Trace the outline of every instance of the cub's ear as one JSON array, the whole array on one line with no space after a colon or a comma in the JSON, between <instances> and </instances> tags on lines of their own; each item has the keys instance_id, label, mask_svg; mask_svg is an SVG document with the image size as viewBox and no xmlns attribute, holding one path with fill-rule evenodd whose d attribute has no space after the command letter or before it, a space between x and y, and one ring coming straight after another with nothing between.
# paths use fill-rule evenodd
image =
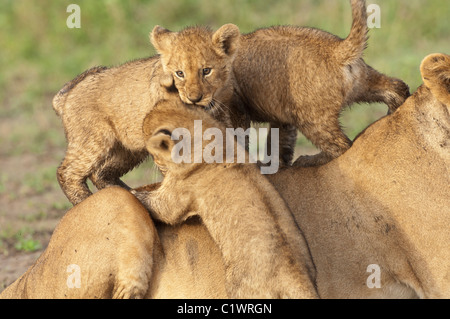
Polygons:
<instances>
[{"instance_id":1,"label":"cub's ear","mask_svg":"<svg viewBox=\"0 0 450 319\"><path fill-rule=\"evenodd\" d=\"M150 41L160 55L168 52L170 52L171 44L176 34L176 33L162 27L158 25L156 25L153 29L149 36L150 37Z\"/></svg>"},{"instance_id":2,"label":"cub's ear","mask_svg":"<svg viewBox=\"0 0 450 319\"><path fill-rule=\"evenodd\" d=\"M174 85L174 80L172 75L170 74L163 74L160 78L160 85L165 88L168 89L173 87Z\"/></svg>"},{"instance_id":3,"label":"cub's ear","mask_svg":"<svg viewBox=\"0 0 450 319\"><path fill-rule=\"evenodd\" d=\"M153 133L152 129L153 125L152 126L153 118L154 118L153 113L155 111L150 111L146 116L144 119L142 129L142 131L144 135L145 140L148 140L152 134Z\"/></svg>"},{"instance_id":4,"label":"cub's ear","mask_svg":"<svg viewBox=\"0 0 450 319\"><path fill-rule=\"evenodd\" d=\"M171 132L165 128L161 128L156 131L156 133L147 141L146 146L150 154L155 155L166 157L168 153L170 157L171 152L174 142L171 138Z\"/></svg>"},{"instance_id":5,"label":"cub's ear","mask_svg":"<svg viewBox=\"0 0 450 319\"><path fill-rule=\"evenodd\" d=\"M420 69L422 76L423 81L425 85L429 88L435 97L441 102L450 107L450 56L445 54L431 54L424 58L421 64Z\"/></svg>"},{"instance_id":6,"label":"cub's ear","mask_svg":"<svg viewBox=\"0 0 450 319\"><path fill-rule=\"evenodd\" d=\"M238 49L240 40L240 33L239 29L236 25L232 24L225 24L215 32L212 37L212 42L215 47L217 52L221 55L225 54L229 56L234 56Z\"/></svg>"}]
</instances>

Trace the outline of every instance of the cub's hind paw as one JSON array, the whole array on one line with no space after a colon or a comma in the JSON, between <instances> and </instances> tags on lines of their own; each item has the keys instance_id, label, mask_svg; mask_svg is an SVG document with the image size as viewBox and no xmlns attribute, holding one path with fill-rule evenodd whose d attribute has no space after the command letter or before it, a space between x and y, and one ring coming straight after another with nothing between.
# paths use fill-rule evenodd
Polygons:
<instances>
[{"instance_id":1,"label":"cub's hind paw","mask_svg":"<svg viewBox=\"0 0 450 319\"><path fill-rule=\"evenodd\" d=\"M295 161L292 166L297 167L307 167L320 166L325 164L331 161L333 158L323 152L320 153L315 155L307 155L299 156Z\"/></svg>"}]
</instances>

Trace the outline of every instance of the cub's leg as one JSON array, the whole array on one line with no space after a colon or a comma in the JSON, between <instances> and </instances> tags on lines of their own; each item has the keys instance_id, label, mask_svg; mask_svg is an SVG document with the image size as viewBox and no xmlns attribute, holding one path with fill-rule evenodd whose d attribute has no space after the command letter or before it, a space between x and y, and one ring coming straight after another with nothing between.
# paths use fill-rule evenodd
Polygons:
<instances>
[{"instance_id":1,"label":"cub's leg","mask_svg":"<svg viewBox=\"0 0 450 319\"><path fill-rule=\"evenodd\" d=\"M92 194L86 183L87 178L91 175L95 168L107 158L114 144L114 137L106 130L99 129L95 130L87 130L86 133L74 136L67 135L68 145L65 157L61 164L57 170L57 178L62 190L71 203L75 205L81 202ZM89 139L82 138L89 135Z\"/></svg>"},{"instance_id":2,"label":"cub's leg","mask_svg":"<svg viewBox=\"0 0 450 319\"><path fill-rule=\"evenodd\" d=\"M279 138L277 142L279 146L279 150L280 166L282 167L291 166L294 154L297 137L297 129L294 125L275 123L270 123L270 127L269 132L267 138L267 149L266 154L272 154L272 128L279 128Z\"/></svg>"},{"instance_id":3,"label":"cub's leg","mask_svg":"<svg viewBox=\"0 0 450 319\"><path fill-rule=\"evenodd\" d=\"M147 196L148 194L148 193L156 190L161 186L161 182L157 182L155 183L146 185L138 187L133 189L132 192L134 194L141 192L147 192Z\"/></svg>"},{"instance_id":4,"label":"cub's leg","mask_svg":"<svg viewBox=\"0 0 450 319\"><path fill-rule=\"evenodd\" d=\"M189 208L194 200L190 191L180 187L177 183L172 183L164 185L156 183L156 184L150 185L131 190L131 192L141 203L149 211L152 218L168 224L175 224L179 223L187 218L187 214L190 212Z\"/></svg>"},{"instance_id":5,"label":"cub's leg","mask_svg":"<svg viewBox=\"0 0 450 319\"><path fill-rule=\"evenodd\" d=\"M86 182L89 170L89 166L75 164L79 162L79 157L77 153L68 148L66 155L63 161L57 170L57 179L59 183L62 190L68 199L74 206L82 201L92 194L88 187Z\"/></svg>"},{"instance_id":6,"label":"cub's leg","mask_svg":"<svg viewBox=\"0 0 450 319\"><path fill-rule=\"evenodd\" d=\"M323 152L313 156L301 156L293 163L297 166L311 166L322 165L339 156L347 150L353 144L343 132L339 123L339 113L342 108L342 103L340 102L335 105L328 106L329 110L338 110L338 112L323 113L319 118L301 122L299 128L306 137ZM398 79L389 77L380 73L368 65L360 65L350 68L350 72L358 72L357 80L352 93L345 104L364 102L381 102L387 104L390 113L394 112L410 95L408 86L402 81Z\"/></svg>"},{"instance_id":7,"label":"cub's leg","mask_svg":"<svg viewBox=\"0 0 450 319\"><path fill-rule=\"evenodd\" d=\"M139 164L148 157L148 152L145 150L133 152L123 147L120 143L116 143L110 151L108 155L99 166L98 165L90 176L91 180L98 190L108 187L116 185L128 190L131 188L125 184L120 178Z\"/></svg>"},{"instance_id":8,"label":"cub's leg","mask_svg":"<svg viewBox=\"0 0 450 319\"><path fill-rule=\"evenodd\" d=\"M227 106L229 105L222 104L220 109L216 111L212 114L215 119L225 124L226 128L232 128L234 129L241 128L245 131L251 127L251 123L250 119L243 110L243 107L239 101L238 103L235 96L230 104L232 107ZM245 148L248 152L249 148L249 135L246 135L244 140Z\"/></svg>"},{"instance_id":9,"label":"cub's leg","mask_svg":"<svg viewBox=\"0 0 450 319\"><path fill-rule=\"evenodd\" d=\"M316 155L310 156L301 156L294 162L294 166L301 166L305 167L310 166L316 166L325 164L344 153L348 149L352 146L352 141L345 135L340 126L339 121L338 114L328 113L326 117L318 118L315 123L301 123L300 127L303 134L315 145L323 152Z\"/></svg>"},{"instance_id":10,"label":"cub's leg","mask_svg":"<svg viewBox=\"0 0 450 319\"><path fill-rule=\"evenodd\" d=\"M359 94L354 102L381 102L386 104L389 109L389 114L395 111L410 95L410 93L408 85L399 79L393 78L380 73L368 65L366 67L366 77L362 78L360 83L356 84L360 87L358 90Z\"/></svg>"}]
</instances>

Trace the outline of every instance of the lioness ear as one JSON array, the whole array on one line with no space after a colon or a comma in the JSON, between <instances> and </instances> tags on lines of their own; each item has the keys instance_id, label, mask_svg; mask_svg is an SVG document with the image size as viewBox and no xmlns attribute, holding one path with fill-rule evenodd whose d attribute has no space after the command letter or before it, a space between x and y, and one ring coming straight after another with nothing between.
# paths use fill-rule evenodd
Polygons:
<instances>
[{"instance_id":1,"label":"lioness ear","mask_svg":"<svg viewBox=\"0 0 450 319\"><path fill-rule=\"evenodd\" d=\"M424 83L431 91L436 98L443 103L450 106L450 56L443 54L431 54L424 58L421 64L420 69L422 77Z\"/></svg>"},{"instance_id":2,"label":"lioness ear","mask_svg":"<svg viewBox=\"0 0 450 319\"><path fill-rule=\"evenodd\" d=\"M240 34L239 28L233 24L225 24L215 32L212 37L212 42L216 49L219 54L224 54L229 56L233 56L236 52L239 46Z\"/></svg>"},{"instance_id":3,"label":"lioness ear","mask_svg":"<svg viewBox=\"0 0 450 319\"><path fill-rule=\"evenodd\" d=\"M149 36L152 44L155 48L159 54L163 54L166 52L170 51L171 45L171 44L176 33L162 27L158 25L156 25L153 29Z\"/></svg>"}]
</instances>

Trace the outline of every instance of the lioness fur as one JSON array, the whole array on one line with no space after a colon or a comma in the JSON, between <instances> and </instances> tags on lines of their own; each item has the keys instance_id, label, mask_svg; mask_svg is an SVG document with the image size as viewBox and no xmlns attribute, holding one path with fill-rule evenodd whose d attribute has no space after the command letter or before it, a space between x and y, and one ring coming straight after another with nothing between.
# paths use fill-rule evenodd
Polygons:
<instances>
[{"instance_id":1,"label":"lioness fur","mask_svg":"<svg viewBox=\"0 0 450 319\"><path fill-rule=\"evenodd\" d=\"M211 128L220 128L225 134L225 127L200 109L187 109L183 103L164 103L160 102L149 114L144 121L144 133L147 138L147 149L164 175L161 187L145 196L138 192L139 198L149 210L153 218L172 225L181 223L194 214L199 216L219 248L225 264L225 283L228 296L232 298L316 298L317 294L311 279L314 273L314 266L310 260L307 246L287 207L267 180L260 172L256 164L220 163L178 163L174 161L172 151L175 144L172 133L176 129L182 127L191 133L192 159L194 159L195 143L194 120L202 120L202 133ZM234 141L216 141L214 148L215 152L226 149L226 144ZM204 141L201 149L203 156L209 142Z\"/></svg>"},{"instance_id":2,"label":"lioness fur","mask_svg":"<svg viewBox=\"0 0 450 319\"><path fill-rule=\"evenodd\" d=\"M233 63L233 75L236 81L235 94L230 107L235 112L242 112L242 127L249 127L251 121L271 123L272 127L280 128L280 163L284 166L289 165L293 158L297 129L323 152L313 157L303 156L296 161L295 165L306 166L321 165L340 155L353 144L340 127L339 116L343 108L354 103L367 102L381 102L387 104L390 112L394 112L405 100L409 95L409 88L403 81L383 75L365 63L362 57L367 44L367 16L365 0L351 0L353 23L348 37L344 39L318 29L290 26L278 26L260 29L241 36L239 49ZM170 38L175 36L166 29L160 38L164 66L166 54L170 59L170 50L177 50L177 43L171 45ZM177 71L184 70L182 62L172 59L165 68L172 75L177 88L180 82L188 85L188 81L175 75Z\"/></svg>"},{"instance_id":3,"label":"lioness fur","mask_svg":"<svg viewBox=\"0 0 450 319\"><path fill-rule=\"evenodd\" d=\"M92 194L86 183L88 177L98 189L113 185L118 185L129 189L119 178L139 164L148 156L142 134L142 123L145 116L160 99L182 99L187 103L194 103L200 107L209 109L214 103L214 116L228 123L235 121L228 109L221 107L232 95L234 86L230 75L232 62L238 47L239 29L235 26L228 23L215 32L207 28L201 27L187 28L171 35L171 42L177 45L172 47L171 58L184 65L185 78L190 80L189 85L166 88L160 85L166 82L166 74L159 55L126 63L117 67L96 67L86 71L64 86L53 99L53 108L61 118L68 144L65 157L57 171L57 176L60 186L71 203L75 205ZM206 75L199 73L206 67L211 71ZM157 26L151 37L157 39ZM193 79L203 85L192 84ZM193 93L196 99L201 95L201 99L194 101ZM191 96L192 101L184 97Z\"/></svg>"},{"instance_id":4,"label":"lioness fur","mask_svg":"<svg viewBox=\"0 0 450 319\"><path fill-rule=\"evenodd\" d=\"M434 54L424 58L420 68L424 84L393 114L382 119L369 127L356 140L351 148L339 158L322 167L308 169L292 168L269 177L290 207L309 244L317 270L317 285L320 297L393 297L450 298L450 171L450 55ZM369 265L380 266L380 288L369 289L367 282L374 284L373 269Z\"/></svg>"},{"instance_id":5,"label":"lioness fur","mask_svg":"<svg viewBox=\"0 0 450 319\"><path fill-rule=\"evenodd\" d=\"M97 192L67 212L57 226L46 249L34 264L19 278L0 293L0 299L37 298L75 299L124 298L226 298L224 266L219 250L199 219L193 218L178 226L170 226L159 223L154 224L147 211L131 193L120 187L109 187ZM155 186L146 187L146 191L151 191ZM76 283L78 274L80 282Z\"/></svg>"},{"instance_id":6,"label":"lioness fur","mask_svg":"<svg viewBox=\"0 0 450 319\"><path fill-rule=\"evenodd\" d=\"M153 276L152 270L160 257L158 247L159 240L153 223L144 207L128 191L115 186L96 193L66 213L57 226L46 249L34 264L18 279L0 294L0 298L141 298L148 292L148 285Z\"/></svg>"},{"instance_id":7,"label":"lioness fur","mask_svg":"<svg viewBox=\"0 0 450 319\"><path fill-rule=\"evenodd\" d=\"M289 168L269 177L272 183L287 202L306 237L317 271L315 283L321 298L367 298L450 297L449 232L450 217L448 212L450 176L448 169L450 165L450 56L435 53L425 58L420 66L424 84L394 113L369 126L356 140L348 152L323 167ZM147 296L165 298L226 298L224 265L219 249L201 222L191 218L181 225L173 226L157 223L156 227L163 254L155 254L151 280ZM72 237L85 255L90 256L100 253L97 259L85 259L87 269L96 269L90 273L95 276L107 260L111 265L116 259L111 251L115 246L106 245L99 251L93 249L92 242L78 241L85 235L85 231L73 230L72 225L92 227L96 229L103 225L102 217L105 211L118 211L123 220L119 224L129 224L126 220L142 216L140 226L147 223L143 208L131 194L120 188L114 187L97 192L95 196L104 196L104 200L93 197L73 209L76 213L67 213L60 224L67 223L64 236L52 236L51 243L64 248ZM0 298L16 298L29 296L35 286L48 287L36 297L43 298L54 296L55 287L66 287L66 277L57 282L53 280L56 269L66 269L73 261L61 256L61 252L54 250L50 253L45 252L45 265L36 264L22 277L0 294ZM111 292L114 286L112 282L93 280L93 287L81 286L85 297L95 297L89 292L99 289ZM372 273L368 271L368 265L378 265L380 269L380 288L369 288L367 283ZM132 239L142 233L120 226L110 229ZM154 192L160 185L155 184L141 187L139 191ZM43 275L31 269L44 266L49 268ZM124 214L122 208L131 204L132 213ZM88 221L81 223L79 217L83 211ZM141 245L144 237L129 243ZM100 273L97 278L103 278L110 273ZM58 297L65 298L63 290ZM136 258L133 263L144 261ZM147 239L152 237L145 232Z\"/></svg>"}]
</instances>

